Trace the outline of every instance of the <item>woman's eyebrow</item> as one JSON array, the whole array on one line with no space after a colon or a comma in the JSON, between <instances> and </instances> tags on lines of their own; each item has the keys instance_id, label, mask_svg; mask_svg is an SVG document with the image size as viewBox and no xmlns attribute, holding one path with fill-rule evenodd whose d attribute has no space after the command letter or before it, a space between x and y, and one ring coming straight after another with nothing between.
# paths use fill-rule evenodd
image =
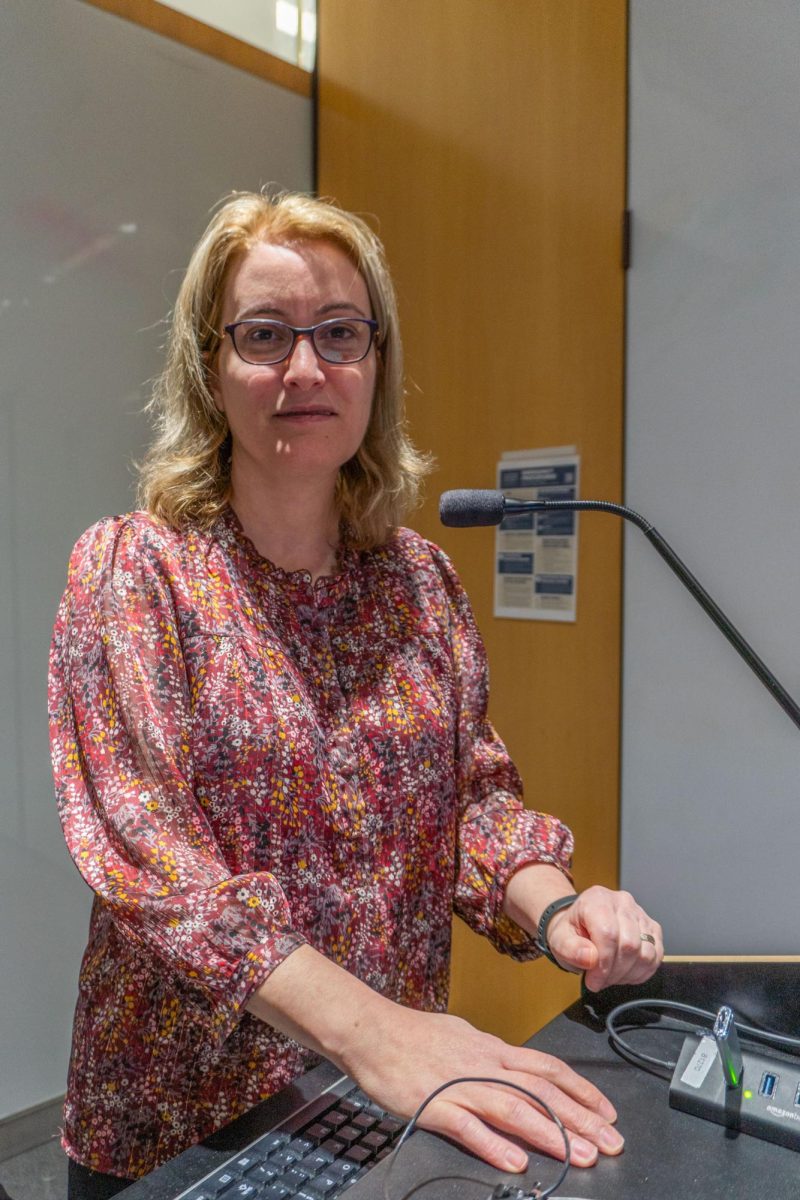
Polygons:
<instances>
[{"instance_id":1,"label":"woman's eyebrow","mask_svg":"<svg viewBox=\"0 0 800 1200\"><path fill-rule=\"evenodd\" d=\"M282 319L286 318L286 311L278 307L265 304L260 302L246 307L238 314L237 320L244 320L259 317Z\"/></svg>"},{"instance_id":2,"label":"woman's eyebrow","mask_svg":"<svg viewBox=\"0 0 800 1200\"><path fill-rule=\"evenodd\" d=\"M237 317L236 320L244 320L262 317L266 319L276 319L286 321L288 311L280 307L259 302L243 309ZM329 302L319 307L316 311L320 316L332 313L351 312L357 315L365 317L369 315L358 305L350 301L344 300Z\"/></svg>"},{"instance_id":3,"label":"woman's eyebrow","mask_svg":"<svg viewBox=\"0 0 800 1200\"><path fill-rule=\"evenodd\" d=\"M362 316L368 316L360 306L350 301L334 301L319 307L317 312L321 314L346 310Z\"/></svg>"}]
</instances>

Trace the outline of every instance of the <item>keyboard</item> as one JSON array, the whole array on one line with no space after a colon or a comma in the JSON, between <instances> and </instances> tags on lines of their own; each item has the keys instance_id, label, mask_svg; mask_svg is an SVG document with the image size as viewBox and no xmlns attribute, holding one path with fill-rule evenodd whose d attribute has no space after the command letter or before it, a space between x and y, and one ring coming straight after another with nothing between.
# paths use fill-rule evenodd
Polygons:
<instances>
[{"instance_id":1,"label":"keyboard","mask_svg":"<svg viewBox=\"0 0 800 1200\"><path fill-rule=\"evenodd\" d=\"M389 1154L404 1129L404 1122L380 1109L350 1079L342 1079L331 1088L252 1143L174 1199L177 1200L334 1200L375 1165Z\"/></svg>"}]
</instances>

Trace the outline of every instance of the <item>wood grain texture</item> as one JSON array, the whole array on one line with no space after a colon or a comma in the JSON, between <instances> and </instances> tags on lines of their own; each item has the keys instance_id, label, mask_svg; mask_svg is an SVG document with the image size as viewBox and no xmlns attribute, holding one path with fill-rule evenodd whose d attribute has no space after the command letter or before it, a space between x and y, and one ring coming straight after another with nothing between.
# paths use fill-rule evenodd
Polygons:
<instances>
[{"instance_id":1,"label":"wood grain texture","mask_svg":"<svg viewBox=\"0 0 800 1200\"><path fill-rule=\"evenodd\" d=\"M621 527L612 516L581 516L577 623L570 624L498 620L492 616L492 530L443 530L436 515L438 494L449 487L493 487L495 464L502 451L575 444L582 455L582 496L621 500L623 433L623 272L621 266L621 228L625 189L626 16L624 0L436 0L320 0L318 189L347 207L373 217L386 245L397 283L407 352L409 421L417 444L434 452L440 466L429 484L429 499L411 523L451 553L471 596L488 649L492 674L492 716L522 770L528 804L558 813L576 832L576 882L616 884L618 867ZM456 922L452 1008L482 1026L519 1041L576 995L576 981L543 962L520 968L497 955Z\"/></svg>"},{"instance_id":2,"label":"wood grain texture","mask_svg":"<svg viewBox=\"0 0 800 1200\"><path fill-rule=\"evenodd\" d=\"M140 25L154 32L303 96L310 97L312 91L311 74L297 66L154 0L81 0L86 3Z\"/></svg>"}]
</instances>

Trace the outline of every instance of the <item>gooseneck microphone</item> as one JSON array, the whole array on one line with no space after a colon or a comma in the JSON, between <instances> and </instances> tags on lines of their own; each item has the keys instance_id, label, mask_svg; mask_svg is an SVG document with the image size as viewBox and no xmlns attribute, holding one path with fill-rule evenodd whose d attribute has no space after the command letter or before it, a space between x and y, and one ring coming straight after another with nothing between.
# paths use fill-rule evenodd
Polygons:
<instances>
[{"instance_id":1,"label":"gooseneck microphone","mask_svg":"<svg viewBox=\"0 0 800 1200\"><path fill-rule=\"evenodd\" d=\"M800 728L800 708L696 578L650 522L632 509L612 502L588 500L553 500L525 501L506 498L502 492L488 489L463 489L445 492L440 499L440 517L443 524L450 527L466 527L499 525L505 517L519 513L557 511L595 511L608 512L628 520L640 529L688 590L795 724Z\"/></svg>"}]
</instances>

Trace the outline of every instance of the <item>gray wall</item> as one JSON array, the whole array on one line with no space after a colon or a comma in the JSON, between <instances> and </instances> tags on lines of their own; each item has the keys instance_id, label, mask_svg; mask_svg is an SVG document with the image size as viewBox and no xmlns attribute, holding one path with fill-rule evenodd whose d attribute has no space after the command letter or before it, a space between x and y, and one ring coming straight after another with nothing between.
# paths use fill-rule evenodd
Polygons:
<instances>
[{"instance_id":1,"label":"gray wall","mask_svg":"<svg viewBox=\"0 0 800 1200\"><path fill-rule=\"evenodd\" d=\"M0 228L0 674L0 1118L63 1093L79 960L85 941L90 895L65 851L54 805L48 753L45 682L48 642L70 548L82 529L101 516L133 506L131 461L146 442L147 430L141 411L149 380L159 368L164 319L193 243L215 201L227 192L272 182L303 189L311 187L311 102L74 0L4 0L0 7L0 105L2 109Z\"/></svg>"},{"instance_id":2,"label":"gray wall","mask_svg":"<svg viewBox=\"0 0 800 1200\"><path fill-rule=\"evenodd\" d=\"M627 439L627 502L654 522L794 697L800 699L800 533L800 402L800 7L795 0L631 0L631 205L634 213L632 270L630 274ZM622 878L665 924L668 950L686 953L800 953L796 880L800 838L800 734L640 535L631 529L627 535L624 655Z\"/></svg>"}]
</instances>

